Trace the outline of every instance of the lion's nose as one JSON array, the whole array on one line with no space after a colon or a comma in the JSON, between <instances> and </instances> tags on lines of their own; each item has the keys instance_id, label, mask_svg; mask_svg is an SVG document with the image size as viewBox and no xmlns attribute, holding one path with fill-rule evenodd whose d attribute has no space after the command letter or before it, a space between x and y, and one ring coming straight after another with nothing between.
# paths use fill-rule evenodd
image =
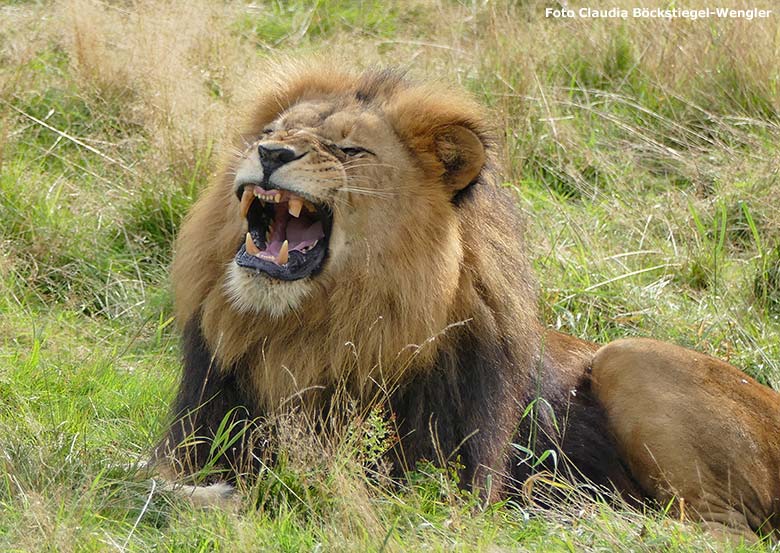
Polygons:
<instances>
[{"instance_id":1,"label":"lion's nose","mask_svg":"<svg viewBox=\"0 0 780 553\"><path fill-rule=\"evenodd\" d=\"M293 149L282 147L267 147L259 144L258 151L265 178L267 178L277 169L283 165L301 157Z\"/></svg>"}]
</instances>

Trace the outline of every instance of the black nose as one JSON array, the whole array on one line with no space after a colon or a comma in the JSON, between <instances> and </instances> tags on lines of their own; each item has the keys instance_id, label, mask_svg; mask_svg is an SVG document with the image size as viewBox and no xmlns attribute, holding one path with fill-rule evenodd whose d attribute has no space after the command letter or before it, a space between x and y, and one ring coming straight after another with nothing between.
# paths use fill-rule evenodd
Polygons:
<instances>
[{"instance_id":1,"label":"black nose","mask_svg":"<svg viewBox=\"0 0 780 553\"><path fill-rule=\"evenodd\" d=\"M259 144L258 151L264 175L266 179L277 169L283 165L301 157L297 155L295 151L291 149L282 147L276 148L269 148Z\"/></svg>"}]
</instances>

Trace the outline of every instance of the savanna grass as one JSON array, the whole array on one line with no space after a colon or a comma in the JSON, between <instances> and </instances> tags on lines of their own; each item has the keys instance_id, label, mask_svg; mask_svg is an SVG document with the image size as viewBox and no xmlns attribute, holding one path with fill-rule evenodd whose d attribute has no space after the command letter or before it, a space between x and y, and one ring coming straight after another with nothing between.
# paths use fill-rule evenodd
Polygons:
<instances>
[{"instance_id":1,"label":"savanna grass","mask_svg":"<svg viewBox=\"0 0 780 553\"><path fill-rule=\"evenodd\" d=\"M140 465L163 427L179 369L167 276L173 238L185 213L217 167L222 141L252 97L253 72L274 56L331 55L352 65L395 64L408 67L412 76L441 79L469 89L492 111L504 149L507 184L528 216L528 240L542 289L541 310L548 325L597 342L632 335L656 336L731 360L764 383L780 387L780 225L778 167L780 52L776 19L747 21L549 20L542 15L547 2L310 1L245 3L159 2L109 3L79 0L0 4L0 513L0 549L11 551L461 550L508 551L652 550L687 551L723 548L693 528L655 513L591 501L579 487L570 487L556 508L542 510L526 499L490 506L458 488L451 468L421 465L403 485L388 485L376 459L393 434L378 413L357 413L325 442L314 440L305 420L289 421L279 442L280 459L242 487L240 512L195 510L155 485ZM772 2L732 0L725 5L775 8ZM593 0L592 8L634 4ZM543 496L547 480L540 478L532 492Z\"/></svg>"}]
</instances>

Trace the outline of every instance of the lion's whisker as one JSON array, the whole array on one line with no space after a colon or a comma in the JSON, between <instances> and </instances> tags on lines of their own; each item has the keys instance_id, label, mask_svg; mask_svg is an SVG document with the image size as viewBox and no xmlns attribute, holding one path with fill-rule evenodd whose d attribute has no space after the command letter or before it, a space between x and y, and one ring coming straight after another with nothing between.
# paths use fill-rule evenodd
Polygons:
<instances>
[{"instance_id":1,"label":"lion's whisker","mask_svg":"<svg viewBox=\"0 0 780 553\"><path fill-rule=\"evenodd\" d=\"M382 191L376 190L364 189L353 187L347 186L343 186L338 189L339 192L348 192L350 193L368 196L374 196L376 197L390 199L395 197L395 194L389 193Z\"/></svg>"},{"instance_id":2,"label":"lion's whisker","mask_svg":"<svg viewBox=\"0 0 780 553\"><path fill-rule=\"evenodd\" d=\"M242 158L245 156L245 152L241 150L237 146L233 145L229 145L225 147L225 151L233 156L238 158Z\"/></svg>"},{"instance_id":3,"label":"lion's whisker","mask_svg":"<svg viewBox=\"0 0 780 553\"><path fill-rule=\"evenodd\" d=\"M359 165L382 165L397 168L397 166L393 164L386 163L375 159L348 159L341 163L342 166Z\"/></svg>"},{"instance_id":4,"label":"lion's whisker","mask_svg":"<svg viewBox=\"0 0 780 553\"><path fill-rule=\"evenodd\" d=\"M346 170L352 170L362 168L376 168L376 167L396 170L399 168L394 165L376 162L377 163L369 162L362 162L350 163L348 162L340 166Z\"/></svg>"}]
</instances>

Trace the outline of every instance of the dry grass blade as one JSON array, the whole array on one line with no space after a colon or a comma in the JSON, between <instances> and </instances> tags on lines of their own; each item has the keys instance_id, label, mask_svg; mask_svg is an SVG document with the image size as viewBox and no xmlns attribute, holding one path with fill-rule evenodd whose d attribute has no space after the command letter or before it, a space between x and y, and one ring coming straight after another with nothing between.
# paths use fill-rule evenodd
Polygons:
<instances>
[{"instance_id":1,"label":"dry grass blade","mask_svg":"<svg viewBox=\"0 0 780 553\"><path fill-rule=\"evenodd\" d=\"M60 137L70 141L87 150L99 156L107 161L120 167L131 174L137 175L137 172L126 164L109 156L80 139L54 127L39 119L25 112L3 100L0 100L1 103L37 124L55 133Z\"/></svg>"}]
</instances>

